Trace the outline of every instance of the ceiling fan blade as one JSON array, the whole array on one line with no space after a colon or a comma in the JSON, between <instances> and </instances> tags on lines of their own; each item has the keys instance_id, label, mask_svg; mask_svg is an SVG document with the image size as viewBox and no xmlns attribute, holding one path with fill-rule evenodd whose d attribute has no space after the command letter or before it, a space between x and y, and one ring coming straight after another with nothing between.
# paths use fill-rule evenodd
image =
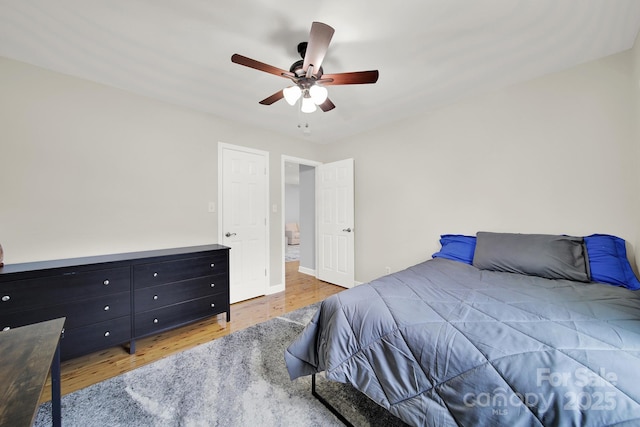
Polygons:
<instances>
[{"instance_id":1,"label":"ceiling fan blade","mask_svg":"<svg viewBox=\"0 0 640 427\"><path fill-rule=\"evenodd\" d=\"M334 29L326 24L319 22L313 22L311 28L309 40L307 46L303 64L303 69L306 73L310 64L313 66L312 74L317 75L320 69L323 60L325 56L332 37L334 33Z\"/></svg>"},{"instance_id":2,"label":"ceiling fan blade","mask_svg":"<svg viewBox=\"0 0 640 427\"><path fill-rule=\"evenodd\" d=\"M266 98L261 101L259 101L260 104L265 105L270 105L284 98L283 90L281 90Z\"/></svg>"},{"instance_id":3,"label":"ceiling fan blade","mask_svg":"<svg viewBox=\"0 0 640 427\"><path fill-rule=\"evenodd\" d=\"M250 58L244 56L239 54L233 54L231 58L232 62L252 68L257 70L262 71L279 76L289 78L296 77L293 73Z\"/></svg>"},{"instance_id":4,"label":"ceiling fan blade","mask_svg":"<svg viewBox=\"0 0 640 427\"><path fill-rule=\"evenodd\" d=\"M323 103L318 105L320 109L325 112L329 111L335 108L335 106L332 101L328 98L323 102Z\"/></svg>"},{"instance_id":5,"label":"ceiling fan blade","mask_svg":"<svg viewBox=\"0 0 640 427\"><path fill-rule=\"evenodd\" d=\"M323 86L334 85L366 84L376 83L379 76L378 70L352 72L332 74L323 74L319 81ZM333 80L324 82L325 79L332 79Z\"/></svg>"}]
</instances>

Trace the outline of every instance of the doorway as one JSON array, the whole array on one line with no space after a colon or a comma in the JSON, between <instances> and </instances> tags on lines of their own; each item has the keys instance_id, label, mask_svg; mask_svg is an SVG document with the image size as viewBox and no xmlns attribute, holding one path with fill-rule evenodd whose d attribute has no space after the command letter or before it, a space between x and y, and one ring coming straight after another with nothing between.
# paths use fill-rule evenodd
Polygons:
<instances>
[{"instance_id":1,"label":"doorway","mask_svg":"<svg viewBox=\"0 0 640 427\"><path fill-rule=\"evenodd\" d=\"M292 262L298 262L297 271L304 274L315 276L316 249L315 170L321 163L309 160L283 155L281 163L282 179L282 224L284 232L282 258L283 267L282 272L282 283L286 285L286 270L291 267ZM294 231L297 227L297 236Z\"/></svg>"},{"instance_id":2,"label":"doorway","mask_svg":"<svg viewBox=\"0 0 640 427\"><path fill-rule=\"evenodd\" d=\"M300 264L298 271L318 278L324 281L348 288L355 286L354 240L354 163L352 158L325 164L318 162L282 155L281 160L281 212L282 230L286 229L286 174L287 164L298 165L299 183L306 186L298 193L300 216ZM282 283L286 290L286 261L287 237L283 230L282 243Z\"/></svg>"}]
</instances>

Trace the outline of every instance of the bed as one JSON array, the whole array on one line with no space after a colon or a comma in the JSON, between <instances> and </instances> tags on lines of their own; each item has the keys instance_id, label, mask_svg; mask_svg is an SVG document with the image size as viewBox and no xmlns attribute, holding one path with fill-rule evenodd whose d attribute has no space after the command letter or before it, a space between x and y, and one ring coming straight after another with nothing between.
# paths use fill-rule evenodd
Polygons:
<instances>
[{"instance_id":1,"label":"bed","mask_svg":"<svg viewBox=\"0 0 640 427\"><path fill-rule=\"evenodd\" d=\"M602 234L582 237L481 232L474 236L442 235L442 249L428 261L334 295L323 302L311 322L285 352L285 360L291 379L323 372L328 380L349 383L406 423L417 426L534 425L640 425L640 291L640 285L627 260L623 239Z\"/></svg>"}]
</instances>

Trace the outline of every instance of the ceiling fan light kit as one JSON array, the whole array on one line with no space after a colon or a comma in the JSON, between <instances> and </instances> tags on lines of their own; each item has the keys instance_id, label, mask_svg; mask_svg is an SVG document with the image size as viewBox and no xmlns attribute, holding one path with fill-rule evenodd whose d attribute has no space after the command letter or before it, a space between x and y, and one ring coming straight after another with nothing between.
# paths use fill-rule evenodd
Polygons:
<instances>
[{"instance_id":1,"label":"ceiling fan light kit","mask_svg":"<svg viewBox=\"0 0 640 427\"><path fill-rule=\"evenodd\" d=\"M326 113L336 107L328 97L328 90L323 86L336 85L359 84L368 84L377 82L379 74L377 70L331 74L325 74L321 66L334 32L333 28L323 23L313 21L308 42L300 42L297 47L302 59L295 62L288 71L270 65L235 53L231 58L232 62L289 79L295 84L280 91L258 102L263 105L270 105L283 98L290 105L295 105L299 99L302 99L300 108L303 113L311 113L317 110L316 106Z\"/></svg>"}]
</instances>

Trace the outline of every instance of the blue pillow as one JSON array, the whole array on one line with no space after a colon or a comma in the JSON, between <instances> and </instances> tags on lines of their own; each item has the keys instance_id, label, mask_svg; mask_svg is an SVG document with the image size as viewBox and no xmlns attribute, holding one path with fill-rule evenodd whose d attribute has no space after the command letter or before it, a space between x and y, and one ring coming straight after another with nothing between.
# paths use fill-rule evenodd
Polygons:
<instances>
[{"instance_id":1,"label":"blue pillow","mask_svg":"<svg viewBox=\"0 0 640 427\"><path fill-rule=\"evenodd\" d=\"M471 236L447 234L441 235L440 242L442 246L440 251L432 255L432 258L443 258L465 263L471 265L473 261L476 243L476 236Z\"/></svg>"},{"instance_id":2,"label":"blue pillow","mask_svg":"<svg viewBox=\"0 0 640 427\"><path fill-rule=\"evenodd\" d=\"M601 234L594 234L584 238L587 249L591 273L591 277L592 281L604 283L627 288L631 290L636 290L640 289L640 282L635 275L627 258L626 249L624 240L616 236Z\"/></svg>"}]
</instances>

